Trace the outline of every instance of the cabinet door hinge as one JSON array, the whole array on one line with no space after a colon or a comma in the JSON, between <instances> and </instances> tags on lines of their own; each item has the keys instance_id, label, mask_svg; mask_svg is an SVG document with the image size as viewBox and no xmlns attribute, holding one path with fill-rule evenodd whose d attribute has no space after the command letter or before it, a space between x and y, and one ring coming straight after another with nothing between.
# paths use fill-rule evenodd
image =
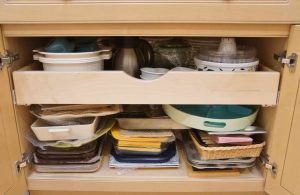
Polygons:
<instances>
[{"instance_id":1,"label":"cabinet door hinge","mask_svg":"<svg viewBox=\"0 0 300 195\"><path fill-rule=\"evenodd\" d=\"M289 68L290 72L294 72L295 71L298 57L299 56L295 53L293 53L288 56L287 57L287 52L285 51L281 53L276 54L278 53L275 53L274 55L274 59L275 59L279 62L283 64L283 66L287 66Z\"/></svg>"},{"instance_id":2,"label":"cabinet door hinge","mask_svg":"<svg viewBox=\"0 0 300 195\"><path fill-rule=\"evenodd\" d=\"M30 164L31 160L32 157L30 153L23 153L22 155L22 159L16 162L16 167L17 173L20 173L22 169L23 168Z\"/></svg>"},{"instance_id":3,"label":"cabinet door hinge","mask_svg":"<svg viewBox=\"0 0 300 195\"><path fill-rule=\"evenodd\" d=\"M266 169L269 170L272 176L272 177L276 177L277 173L278 167L276 163L271 163L269 162L269 158L268 154L264 153L263 152L260 156L260 159Z\"/></svg>"},{"instance_id":4,"label":"cabinet door hinge","mask_svg":"<svg viewBox=\"0 0 300 195\"><path fill-rule=\"evenodd\" d=\"M7 50L6 50L3 55L1 53L0 56L0 70L2 70L2 68L6 65L8 65L15 61L19 59L19 54L11 52Z\"/></svg>"}]
</instances>

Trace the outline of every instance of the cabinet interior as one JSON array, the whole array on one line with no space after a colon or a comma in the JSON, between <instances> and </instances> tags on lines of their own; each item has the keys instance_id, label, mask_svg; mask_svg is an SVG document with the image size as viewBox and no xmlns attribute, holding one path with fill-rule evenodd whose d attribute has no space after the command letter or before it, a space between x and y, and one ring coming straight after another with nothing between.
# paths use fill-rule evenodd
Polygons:
<instances>
[{"instance_id":1,"label":"cabinet interior","mask_svg":"<svg viewBox=\"0 0 300 195\"><path fill-rule=\"evenodd\" d=\"M91 191L113 191L117 190L122 191L149 191L153 190L153 185L159 185L160 182L164 182L164 186L156 190L169 191L213 191L217 189L222 190L226 187L229 191L231 185L236 187L235 191L263 191L264 179L264 171L259 165L251 170L243 172L239 177L220 178L216 177L193 178L187 176L186 169L183 162L184 157L181 158L181 164L180 168L172 170L119 170L109 169L107 163L108 159L107 150L100 170L95 173L67 174L48 174L35 172L29 168L26 171L28 181L29 190L68 190ZM285 50L287 43L287 37L239 37L237 42L255 46L261 64L277 72L281 72L282 67L280 63L273 59L273 54ZM5 45L9 50L19 54L20 59L14 62L10 68L11 73L27 66L33 62L32 55L32 50L44 46L52 37L5 37ZM21 145L22 152L29 152L33 150L31 144L26 140L25 135L30 129L31 124L35 121L35 117L30 114L28 105L15 105L15 112ZM276 105L271 107L262 107L257 118L257 124L268 131L266 136L267 144L265 148L267 153L272 143L272 131L277 110ZM13 79L11 74L11 87L14 88ZM184 186L185 182L189 182L189 187ZM140 188L139 182L144 183Z\"/></svg>"}]
</instances>

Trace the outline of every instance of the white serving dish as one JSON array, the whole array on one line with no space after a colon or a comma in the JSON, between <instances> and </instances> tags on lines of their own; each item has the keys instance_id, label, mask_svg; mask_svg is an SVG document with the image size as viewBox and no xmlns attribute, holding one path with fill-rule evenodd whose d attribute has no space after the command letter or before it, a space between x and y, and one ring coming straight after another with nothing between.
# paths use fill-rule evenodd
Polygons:
<instances>
[{"instance_id":1,"label":"white serving dish","mask_svg":"<svg viewBox=\"0 0 300 195\"><path fill-rule=\"evenodd\" d=\"M37 138L41 141L52 141L65 140L80 139L84 139L93 136L95 131L96 130L99 119L98 117L90 117L92 118L87 118L87 124L74 125L56 126L51 126L45 121L41 119L39 119L32 124L31 127Z\"/></svg>"},{"instance_id":2,"label":"white serving dish","mask_svg":"<svg viewBox=\"0 0 300 195\"><path fill-rule=\"evenodd\" d=\"M104 60L106 59L110 59L112 55L111 51L107 51L103 52L101 49L100 51L90 52L65 53L52 53L39 51L38 53L34 55L34 60L37 60L43 63L43 67L45 71L99 71L104 69Z\"/></svg>"},{"instance_id":3,"label":"white serving dish","mask_svg":"<svg viewBox=\"0 0 300 195\"><path fill-rule=\"evenodd\" d=\"M259 60L253 61L254 62L242 63L222 63L206 61L201 60L197 58L194 58L194 61L196 65L198 70L205 71L211 70L216 71L247 71L252 72L256 71L257 68L259 63Z\"/></svg>"},{"instance_id":4,"label":"white serving dish","mask_svg":"<svg viewBox=\"0 0 300 195\"><path fill-rule=\"evenodd\" d=\"M61 53L56 53L43 51L45 50L41 48L42 49L37 49L33 50L34 56L34 60L38 60L38 59L40 56L48 58L63 58L63 59L67 58L71 58L75 59L80 58L84 58L95 57L101 55L106 55L110 53L111 56L111 48L108 48L95 51L89 52L79 52Z\"/></svg>"},{"instance_id":5,"label":"white serving dish","mask_svg":"<svg viewBox=\"0 0 300 195\"><path fill-rule=\"evenodd\" d=\"M156 79L162 76L168 72L170 70L163 68L155 68L145 67L140 69L142 74L141 75L140 77L145 80L149 80Z\"/></svg>"},{"instance_id":6,"label":"white serving dish","mask_svg":"<svg viewBox=\"0 0 300 195\"><path fill-rule=\"evenodd\" d=\"M226 131L236 131L244 129L249 126L253 124L256 118L258 111L258 109L252 114L246 117L239 118L235 119L215 119L207 118L189 114L177 109L174 107L170 105L163 105L163 108L166 114L172 119L178 123L196 129L206 131L215 131L219 132ZM208 122L213 123L220 123L220 120L223 124L224 122L224 127L220 127L222 128L212 126L204 125Z\"/></svg>"},{"instance_id":7,"label":"white serving dish","mask_svg":"<svg viewBox=\"0 0 300 195\"><path fill-rule=\"evenodd\" d=\"M40 56L39 61L43 63L43 67L45 71L99 71L104 69L104 62L102 58L98 57L84 58L68 60L70 59L59 59L41 58Z\"/></svg>"}]
</instances>

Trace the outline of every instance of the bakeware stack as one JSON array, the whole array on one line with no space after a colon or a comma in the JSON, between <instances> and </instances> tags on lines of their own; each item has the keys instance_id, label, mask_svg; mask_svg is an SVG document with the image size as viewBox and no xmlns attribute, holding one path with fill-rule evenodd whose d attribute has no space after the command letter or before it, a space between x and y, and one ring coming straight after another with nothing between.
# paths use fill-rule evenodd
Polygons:
<instances>
[{"instance_id":1,"label":"bakeware stack","mask_svg":"<svg viewBox=\"0 0 300 195\"><path fill-rule=\"evenodd\" d=\"M192 167L194 171L209 170L231 170L251 168L251 167L255 166L256 158L259 157L265 143L265 142L260 139L260 137L255 134L251 137L254 141L252 143L246 142L237 143L235 142L231 142L224 144L220 144L215 142L207 133L196 130L190 130L183 134L183 140L186 158L188 165Z\"/></svg>"},{"instance_id":2,"label":"bakeware stack","mask_svg":"<svg viewBox=\"0 0 300 195\"><path fill-rule=\"evenodd\" d=\"M183 134L184 140L184 147L188 164L197 169L229 169L238 168L238 169L251 167L255 165L256 158L254 157L244 157L230 158L212 159L204 159L208 157L199 152L198 148L198 144L196 145L194 141L191 138L191 134L187 133Z\"/></svg>"},{"instance_id":3,"label":"bakeware stack","mask_svg":"<svg viewBox=\"0 0 300 195\"><path fill-rule=\"evenodd\" d=\"M36 171L41 172L93 172L100 168L101 160L101 156L105 134L115 125L115 120L103 115L108 115L118 113L119 109L116 107L108 105L35 105L30 107L33 114L39 118L34 122L31 127L33 133L27 137L32 144L36 147L33 156L33 164Z\"/></svg>"},{"instance_id":4,"label":"bakeware stack","mask_svg":"<svg viewBox=\"0 0 300 195\"><path fill-rule=\"evenodd\" d=\"M40 149L42 148L37 148L33 156L33 161L34 169L38 172L59 172L57 173L66 172L78 173L85 172L93 172L97 171L100 167L102 158L101 156L104 142L104 138L100 138L89 143L83 145L79 147L67 147L65 148L49 147L45 150Z\"/></svg>"},{"instance_id":5,"label":"bakeware stack","mask_svg":"<svg viewBox=\"0 0 300 195\"><path fill-rule=\"evenodd\" d=\"M109 164L110 167L121 168L152 168L175 167L179 167L179 157L175 141L175 136L171 130L127 130L121 129L116 125L111 131L111 135L113 139L111 152Z\"/></svg>"}]
</instances>

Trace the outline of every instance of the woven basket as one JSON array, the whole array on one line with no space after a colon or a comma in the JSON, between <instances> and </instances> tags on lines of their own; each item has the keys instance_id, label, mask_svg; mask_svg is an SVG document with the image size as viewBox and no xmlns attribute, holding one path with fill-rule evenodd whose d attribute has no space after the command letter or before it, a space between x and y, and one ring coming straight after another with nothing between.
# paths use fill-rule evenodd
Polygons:
<instances>
[{"instance_id":1,"label":"woven basket","mask_svg":"<svg viewBox=\"0 0 300 195\"><path fill-rule=\"evenodd\" d=\"M265 142L259 143L260 144L255 144L244 146L238 146L218 147L208 147L201 145L199 141L194 132L190 131L189 132L190 136L196 147L201 156L201 159L206 160L222 159L235 158L255 157L259 157L262 150L265 144Z\"/></svg>"}]
</instances>

